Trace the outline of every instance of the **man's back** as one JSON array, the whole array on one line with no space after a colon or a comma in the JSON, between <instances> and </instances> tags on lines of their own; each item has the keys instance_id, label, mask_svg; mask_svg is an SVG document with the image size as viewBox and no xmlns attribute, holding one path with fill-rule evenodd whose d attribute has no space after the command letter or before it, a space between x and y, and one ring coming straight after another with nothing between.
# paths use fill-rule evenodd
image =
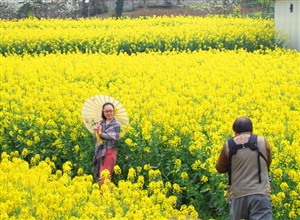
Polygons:
<instances>
[{"instance_id":1,"label":"man's back","mask_svg":"<svg viewBox=\"0 0 300 220\"><path fill-rule=\"evenodd\" d=\"M268 172L268 165L264 159L260 155L259 157L258 151L254 151L247 147L245 148L238 149L235 155L232 155L231 168L231 185L228 192L229 196L227 199L231 199L254 194L261 194L269 196L270 188ZM257 144L259 151L263 154L266 159L267 155L265 138L258 136L257 139ZM241 134L233 138L234 142L238 145L247 143L250 137L250 134ZM226 145L226 150L229 159L229 146L227 140ZM260 168L261 184L259 181L259 170ZM260 160L258 163L258 159Z\"/></svg>"},{"instance_id":2,"label":"man's back","mask_svg":"<svg viewBox=\"0 0 300 220\"><path fill-rule=\"evenodd\" d=\"M230 201L230 216L232 220L248 219L251 220L272 220L272 208L270 198L270 186L268 172L268 168L272 162L270 147L268 142L264 137L258 136L252 134L253 129L252 122L248 117L240 117L235 120L232 127L235 135L234 138L226 141L223 146L216 165L216 168L219 173L224 173L228 172L229 178L227 192L227 201ZM254 137L257 140L253 141Z\"/></svg>"}]
</instances>

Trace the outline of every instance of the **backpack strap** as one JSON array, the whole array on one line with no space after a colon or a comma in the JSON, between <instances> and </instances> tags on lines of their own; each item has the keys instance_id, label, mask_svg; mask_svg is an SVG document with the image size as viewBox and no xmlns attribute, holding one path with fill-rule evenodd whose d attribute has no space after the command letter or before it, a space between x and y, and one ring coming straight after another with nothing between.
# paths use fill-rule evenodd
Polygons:
<instances>
[{"instance_id":1,"label":"backpack strap","mask_svg":"<svg viewBox=\"0 0 300 220\"><path fill-rule=\"evenodd\" d=\"M236 145L233 139L234 138L230 138L228 141L229 151L228 168L228 185L231 185L231 175L232 171L231 169L232 163L232 155L236 154L237 151L235 147Z\"/></svg>"},{"instance_id":2,"label":"backpack strap","mask_svg":"<svg viewBox=\"0 0 300 220\"><path fill-rule=\"evenodd\" d=\"M252 151L257 151L258 153L258 171L259 183L261 183L261 168L260 157L262 157L268 165L268 163L266 157L261 153L258 147L257 142L257 135L253 134L252 133L247 143L242 144L238 144L238 145L234 142L233 138L230 138L228 141L229 151L228 170L228 185L231 185L231 177L232 169L231 171L232 161L232 156L236 154L238 149L249 147ZM268 172L269 170L269 165L268 167Z\"/></svg>"},{"instance_id":3,"label":"backpack strap","mask_svg":"<svg viewBox=\"0 0 300 220\"><path fill-rule=\"evenodd\" d=\"M257 156L258 165L258 169L259 183L261 183L261 168L260 157L262 157L265 161L267 165L268 169L268 173L269 171L269 167L268 162L266 158L259 149L256 141L255 143L253 143L250 148L250 149L254 151L255 149L258 153L258 158Z\"/></svg>"}]
</instances>

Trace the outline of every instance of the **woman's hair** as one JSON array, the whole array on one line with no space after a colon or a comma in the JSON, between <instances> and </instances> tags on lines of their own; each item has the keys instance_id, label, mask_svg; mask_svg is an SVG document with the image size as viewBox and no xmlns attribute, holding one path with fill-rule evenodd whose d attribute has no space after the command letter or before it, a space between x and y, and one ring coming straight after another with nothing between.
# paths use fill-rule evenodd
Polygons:
<instances>
[{"instance_id":1,"label":"woman's hair","mask_svg":"<svg viewBox=\"0 0 300 220\"><path fill-rule=\"evenodd\" d=\"M102 109L101 116L103 120L106 120L107 119L104 114L104 110L105 106L110 105L114 108L112 109L115 109L114 105L112 103L108 102L106 102L102 107Z\"/></svg>"},{"instance_id":2,"label":"woman's hair","mask_svg":"<svg viewBox=\"0 0 300 220\"><path fill-rule=\"evenodd\" d=\"M234 121L233 126L233 131L237 132L238 133L247 132L251 132L253 131L253 127L252 122L249 118L245 117L242 117L238 118Z\"/></svg>"}]
</instances>

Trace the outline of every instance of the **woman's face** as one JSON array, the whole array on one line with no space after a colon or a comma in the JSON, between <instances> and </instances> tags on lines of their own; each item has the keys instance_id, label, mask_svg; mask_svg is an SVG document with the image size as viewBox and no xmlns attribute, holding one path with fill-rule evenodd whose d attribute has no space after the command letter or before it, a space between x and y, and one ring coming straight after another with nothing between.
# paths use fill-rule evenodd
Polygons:
<instances>
[{"instance_id":1,"label":"woman's face","mask_svg":"<svg viewBox=\"0 0 300 220\"><path fill-rule=\"evenodd\" d=\"M114 110L113 106L112 106L109 104L105 106L103 110L104 115L107 119L109 121L113 119L114 115Z\"/></svg>"}]
</instances>

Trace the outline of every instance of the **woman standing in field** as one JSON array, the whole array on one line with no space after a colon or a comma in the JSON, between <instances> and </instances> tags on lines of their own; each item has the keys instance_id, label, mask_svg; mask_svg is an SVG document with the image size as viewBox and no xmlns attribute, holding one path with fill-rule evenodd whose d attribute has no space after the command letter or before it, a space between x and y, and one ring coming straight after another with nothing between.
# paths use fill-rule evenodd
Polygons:
<instances>
[{"instance_id":1,"label":"woman standing in field","mask_svg":"<svg viewBox=\"0 0 300 220\"><path fill-rule=\"evenodd\" d=\"M94 132L93 136L95 141L95 152L93 160L94 172L94 178L98 180L99 186L100 186L104 183L105 177L101 176L101 172L106 169L110 172L110 179L114 171L114 166L116 162L117 154L116 150L117 144L118 139L119 141L120 135L121 124L114 118L115 112L115 108L113 104L107 101L102 108L101 116L103 120L97 123L97 124L94 128Z\"/></svg>"}]
</instances>

